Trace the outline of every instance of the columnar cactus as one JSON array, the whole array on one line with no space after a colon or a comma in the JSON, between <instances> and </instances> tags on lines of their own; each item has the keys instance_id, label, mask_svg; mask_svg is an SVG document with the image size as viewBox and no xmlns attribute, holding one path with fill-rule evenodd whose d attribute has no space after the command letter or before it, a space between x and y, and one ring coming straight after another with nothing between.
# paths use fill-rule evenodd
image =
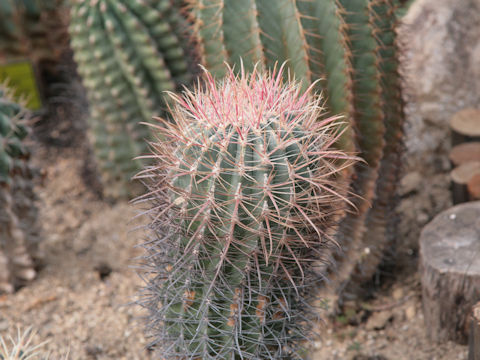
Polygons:
<instances>
[{"instance_id":1,"label":"columnar cactus","mask_svg":"<svg viewBox=\"0 0 480 360\"><path fill-rule=\"evenodd\" d=\"M319 262L328 260L335 225L345 205L348 185L340 174L352 164L353 158L333 146L342 133L337 117L325 117L320 98L312 97L312 86L302 94L300 83L282 83L282 70L270 75L255 71L248 76L242 68L238 76L228 69L226 77L218 83L207 72L205 85L174 99L176 103L172 111L174 123L164 120L155 128L160 142L152 144L154 164L138 176L148 181L150 192L144 198L151 201L152 241L146 244L149 254L146 258L153 274L143 300L151 312L153 335L163 359L298 359L297 346L307 338L311 317L311 297L322 278L318 275Z\"/></svg>"},{"instance_id":2,"label":"columnar cactus","mask_svg":"<svg viewBox=\"0 0 480 360\"><path fill-rule=\"evenodd\" d=\"M164 91L174 91L189 80L189 65L186 60L181 33L186 28L181 17L168 0L72 0L70 33L72 46L75 52L75 59L87 90L91 107L90 123L92 139L106 194L111 197L124 197L136 192L130 183L130 179L141 167L141 160L131 160L144 153L146 148L144 139L149 137L148 128L139 124L143 122L150 122L153 116L162 115L165 107Z\"/></svg>"},{"instance_id":3,"label":"columnar cactus","mask_svg":"<svg viewBox=\"0 0 480 360\"><path fill-rule=\"evenodd\" d=\"M256 64L261 67L269 68L277 61L288 61L287 65L291 74L302 80L304 88L316 80L316 89L325 93L327 110L333 115L344 114L349 122L337 144L339 148L349 151L356 149L365 162L358 163L352 176L352 193L357 194L352 199L357 211L351 213L343 220L339 230L338 241L342 246L346 265L335 276L340 289L348 289L345 284L353 274L359 282L371 278L382 257L383 251L387 244L387 210L393 202L399 162L398 155L401 144L403 121L395 27L402 1L393 0L189 0L195 35L203 65L219 78L225 74L225 68L221 63L240 64L240 56L246 69L250 69Z\"/></svg>"},{"instance_id":4,"label":"columnar cactus","mask_svg":"<svg viewBox=\"0 0 480 360\"><path fill-rule=\"evenodd\" d=\"M21 107L8 99L10 95L5 88L0 87L0 292L12 292L15 286L35 278L35 271L33 267L32 255L36 250L38 239L38 231L36 225L36 208L32 182L33 174L28 162L29 153L22 141L27 134L27 129L22 122L24 113Z\"/></svg>"}]
</instances>

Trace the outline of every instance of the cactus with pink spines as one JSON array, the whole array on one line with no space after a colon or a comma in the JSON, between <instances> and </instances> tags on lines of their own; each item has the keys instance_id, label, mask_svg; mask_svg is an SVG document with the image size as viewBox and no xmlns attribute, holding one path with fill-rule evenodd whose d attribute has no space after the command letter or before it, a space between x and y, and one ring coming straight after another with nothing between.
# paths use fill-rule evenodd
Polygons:
<instances>
[{"instance_id":1,"label":"cactus with pink spines","mask_svg":"<svg viewBox=\"0 0 480 360\"><path fill-rule=\"evenodd\" d=\"M404 118L397 41L396 27L408 4L398 0L188 0L194 25L194 33L202 64L218 78L226 72L224 64L239 65L241 61L247 70L256 65L268 70L277 62L287 61L288 73L302 80L304 88L315 82L316 90L324 92L326 109L331 115L345 115L344 130L337 146L346 151L356 151L363 160L352 169L352 193L359 195L351 198L357 210L344 217L336 238L342 249L338 258L340 264L329 276L341 295L356 297L364 290L361 285L372 278L387 249L393 246L391 234L394 230L391 211L396 202L395 195L399 174Z\"/></svg>"},{"instance_id":2,"label":"cactus with pink spines","mask_svg":"<svg viewBox=\"0 0 480 360\"><path fill-rule=\"evenodd\" d=\"M165 359L285 359L298 358L298 347L307 336L311 318L311 301L314 290L322 279L315 270L321 261L328 261L335 225L345 205L348 185L340 175L353 163L353 157L333 147L342 133L337 117L324 117L321 99L312 95L312 87L303 92L300 82L284 83L282 69L266 74L255 70L250 74L235 75L230 68L225 78L217 82L206 72L206 83L181 96L174 96L175 104L172 110L174 122L164 121L154 129L159 140L151 145L154 165L138 175L148 183L150 191L144 198L150 201L152 240L146 246L150 254L147 258L153 274L142 303L151 310L151 324L155 341L160 346L159 353Z\"/></svg>"}]
</instances>

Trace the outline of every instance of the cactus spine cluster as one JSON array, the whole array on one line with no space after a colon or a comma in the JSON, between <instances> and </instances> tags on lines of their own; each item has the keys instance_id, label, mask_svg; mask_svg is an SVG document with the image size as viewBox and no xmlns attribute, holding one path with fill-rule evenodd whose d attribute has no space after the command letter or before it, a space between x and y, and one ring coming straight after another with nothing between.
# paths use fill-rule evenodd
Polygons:
<instances>
[{"instance_id":1,"label":"cactus spine cluster","mask_svg":"<svg viewBox=\"0 0 480 360\"><path fill-rule=\"evenodd\" d=\"M358 211L347 216L343 221L339 231L338 240L343 249L345 265L336 276L341 289L348 289L345 284L353 275L356 279L353 283L371 278L383 255L383 251L387 244L387 231L386 212L393 202L399 162L398 155L401 145L403 115L395 32L401 1L389 0L190 0L195 33L203 65L219 78L225 74L225 68L221 63L239 64L241 56L245 68L250 69L257 63L262 67L270 68L276 61L288 61L290 73L303 80L304 88L318 79L316 89L325 93L327 110L333 115L345 114L349 123L338 143L339 148L349 151L356 149L365 162L357 164L352 179L352 192L360 196L351 199Z\"/></svg>"},{"instance_id":2,"label":"cactus spine cluster","mask_svg":"<svg viewBox=\"0 0 480 360\"><path fill-rule=\"evenodd\" d=\"M33 172L28 161L29 153L23 142L28 132L22 121L25 114L20 106L10 101L10 94L4 87L0 87L0 292L12 292L16 286L31 280L36 276L33 267L32 255L34 255L38 241L38 231L36 225L37 210L35 204L35 197L32 184Z\"/></svg>"},{"instance_id":3,"label":"cactus spine cluster","mask_svg":"<svg viewBox=\"0 0 480 360\"><path fill-rule=\"evenodd\" d=\"M61 30L62 26L61 13L63 9L63 0L0 0L0 60L4 61L8 61L26 57L34 61L56 61L64 48L65 38L65 32Z\"/></svg>"},{"instance_id":4,"label":"cactus spine cluster","mask_svg":"<svg viewBox=\"0 0 480 360\"><path fill-rule=\"evenodd\" d=\"M71 44L75 52L75 59L87 90L91 107L90 123L92 140L106 195L110 197L126 197L134 194L135 190L130 183L130 179L141 167L141 161L132 159L146 152L145 138L149 137L148 128L139 123L150 122L153 116L162 115L165 108L165 91L174 91L189 80L189 65L186 59L182 34L185 28L181 17L169 0L73 0L71 6Z\"/></svg>"},{"instance_id":5,"label":"cactus spine cluster","mask_svg":"<svg viewBox=\"0 0 480 360\"><path fill-rule=\"evenodd\" d=\"M145 246L150 253L147 258L154 275L143 299L146 306L151 309L153 335L163 359L286 359L299 358L296 348L308 335L312 293L321 280L314 270L319 261L326 260L332 233L345 201L348 184L342 181L340 174L352 164L353 158L333 146L342 133L336 117L325 118L320 99L312 96L311 87L302 95L301 84L293 82L284 84L282 70L269 75L255 70L247 76L242 69L240 76L228 70L225 78L218 83L207 73L205 85L178 98L172 112L174 123L166 121L155 127L160 142L152 144L154 164L140 175L149 183L150 193L145 196L153 205L149 213L152 219L153 240Z\"/></svg>"}]
</instances>

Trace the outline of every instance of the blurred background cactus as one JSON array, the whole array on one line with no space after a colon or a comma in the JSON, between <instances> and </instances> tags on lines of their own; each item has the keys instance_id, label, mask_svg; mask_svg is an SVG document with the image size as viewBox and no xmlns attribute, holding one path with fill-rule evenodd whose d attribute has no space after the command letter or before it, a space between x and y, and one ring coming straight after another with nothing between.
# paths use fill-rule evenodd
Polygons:
<instances>
[{"instance_id":1,"label":"blurred background cactus","mask_svg":"<svg viewBox=\"0 0 480 360\"><path fill-rule=\"evenodd\" d=\"M35 278L35 273L33 259L36 255L39 238L38 228L36 224L37 210L35 203L36 198L33 189L33 171L29 163L29 152L24 143L28 130L25 123L26 115L20 106L10 100L11 94L3 85L0 89L0 235L0 292L12 292L16 287Z\"/></svg>"},{"instance_id":2,"label":"blurred background cactus","mask_svg":"<svg viewBox=\"0 0 480 360\"><path fill-rule=\"evenodd\" d=\"M341 224L337 237L342 249L339 259L345 259L332 275L344 295L358 295L362 288L356 285L371 279L383 257L384 251L391 243L387 233L389 211L395 204L395 188L399 175L399 156L403 131L403 108L398 70L398 55L395 30L402 2L394 0L278 0L189 0L194 25L195 35L203 65L216 76L221 77L225 72L224 61L239 66L241 57L246 69L250 69L258 62L260 67L270 68L277 62L288 61L289 74L303 81L304 88L317 79L316 88L324 93L328 110L332 115L345 114L348 124L337 146L348 151L356 149L365 162L356 164L354 173L349 175L352 180L351 191L357 195L351 199L357 210L347 215Z\"/></svg>"},{"instance_id":3,"label":"blurred background cactus","mask_svg":"<svg viewBox=\"0 0 480 360\"><path fill-rule=\"evenodd\" d=\"M335 226L345 206L348 183L342 181L340 173L352 165L354 158L332 146L342 134L337 117L325 117L320 98L313 98L310 87L303 96L300 83L283 83L281 70L272 74L254 72L237 76L229 69L225 78L218 83L207 73L207 83L177 99L172 114L174 125L167 120L154 128L161 142L152 144L154 164L139 176L147 179L151 192L139 200L150 199L153 240L146 245L148 265L156 276L151 281L143 300L150 311L154 338L163 359L284 359L299 358L298 347L308 338L313 314L312 298L323 278L314 271L319 262L327 262Z\"/></svg>"},{"instance_id":4,"label":"blurred background cactus","mask_svg":"<svg viewBox=\"0 0 480 360\"><path fill-rule=\"evenodd\" d=\"M177 8L168 0L153 1L127 0L100 0L88 1L78 0L71 3L71 23L70 27L71 41L79 71L87 90L91 108L90 125L92 141L106 196L114 198L128 197L136 193L135 184L130 183L130 179L141 167L141 161L132 159L145 153L147 148L145 140L149 137L148 128L139 123L144 122L151 122L153 116L165 116L165 91L176 91L181 85L189 82L191 69L186 54L187 41L185 37L186 25Z\"/></svg>"},{"instance_id":5,"label":"blurred background cactus","mask_svg":"<svg viewBox=\"0 0 480 360\"><path fill-rule=\"evenodd\" d=\"M17 57L28 57L36 61L57 60L62 50L61 44L65 42L65 38L61 39L59 38L66 33L56 31L62 26L60 19L63 8L63 0L0 0L0 60L11 59Z\"/></svg>"},{"instance_id":6,"label":"blurred background cactus","mask_svg":"<svg viewBox=\"0 0 480 360\"><path fill-rule=\"evenodd\" d=\"M50 77L56 72L56 67L67 47L67 41L66 22L68 21L63 0L0 0L0 82L7 79L15 91L15 97L23 97L27 99L26 107L36 110L42 107L42 97Z\"/></svg>"}]
</instances>

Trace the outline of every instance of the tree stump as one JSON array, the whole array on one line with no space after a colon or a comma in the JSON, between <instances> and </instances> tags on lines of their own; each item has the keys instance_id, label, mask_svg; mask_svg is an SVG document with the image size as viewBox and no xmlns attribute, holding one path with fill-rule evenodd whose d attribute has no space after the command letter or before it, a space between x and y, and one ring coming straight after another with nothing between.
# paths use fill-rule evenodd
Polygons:
<instances>
[{"instance_id":1,"label":"tree stump","mask_svg":"<svg viewBox=\"0 0 480 360\"><path fill-rule=\"evenodd\" d=\"M469 337L469 355L468 360L480 360L480 303L477 303L473 308L471 318L471 325Z\"/></svg>"},{"instance_id":2,"label":"tree stump","mask_svg":"<svg viewBox=\"0 0 480 360\"><path fill-rule=\"evenodd\" d=\"M467 184L467 188L469 195L470 199L475 200L480 200L480 174L476 174L469 180Z\"/></svg>"},{"instance_id":3,"label":"tree stump","mask_svg":"<svg viewBox=\"0 0 480 360\"><path fill-rule=\"evenodd\" d=\"M480 140L480 109L469 108L460 111L454 114L450 120L450 125L452 132L452 146L462 143L470 141L476 141Z\"/></svg>"},{"instance_id":4,"label":"tree stump","mask_svg":"<svg viewBox=\"0 0 480 360\"><path fill-rule=\"evenodd\" d=\"M420 270L422 285L423 307L426 330L430 339L436 342L451 340L464 344L467 342L469 327L468 319L473 305L480 300L480 200L463 204L453 207L436 216L422 231L420 238Z\"/></svg>"},{"instance_id":5,"label":"tree stump","mask_svg":"<svg viewBox=\"0 0 480 360\"><path fill-rule=\"evenodd\" d=\"M450 160L454 166L458 166L468 162L476 162L474 161L480 162L480 142L467 142L454 146L450 152L449 156Z\"/></svg>"},{"instance_id":6,"label":"tree stump","mask_svg":"<svg viewBox=\"0 0 480 360\"><path fill-rule=\"evenodd\" d=\"M477 175L480 175L480 161L476 162L468 162L460 165L454 169L450 172L452 183L452 195L454 204L461 204L459 203L475 200L474 195L471 195L472 190L474 194L475 190L475 182L471 186L471 191L470 191L468 187L469 182Z\"/></svg>"}]
</instances>

